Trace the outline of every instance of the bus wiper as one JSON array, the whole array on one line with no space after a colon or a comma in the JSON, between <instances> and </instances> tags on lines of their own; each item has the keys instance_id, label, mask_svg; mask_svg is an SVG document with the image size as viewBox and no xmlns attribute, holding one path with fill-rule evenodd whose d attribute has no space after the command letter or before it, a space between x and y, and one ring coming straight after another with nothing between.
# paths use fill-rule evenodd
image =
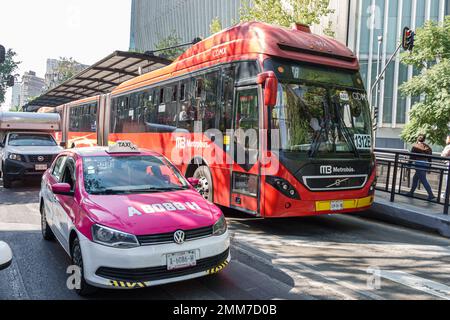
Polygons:
<instances>
[{"instance_id":1,"label":"bus wiper","mask_svg":"<svg viewBox=\"0 0 450 320\"><path fill-rule=\"evenodd\" d=\"M353 138L348 128L345 124L344 121L340 115L339 110L339 104L336 102L334 102L336 113L337 114L339 115L339 126L341 129L341 130L346 138L347 142L350 144L354 151L355 156L359 159L360 155Z\"/></svg>"}]
</instances>

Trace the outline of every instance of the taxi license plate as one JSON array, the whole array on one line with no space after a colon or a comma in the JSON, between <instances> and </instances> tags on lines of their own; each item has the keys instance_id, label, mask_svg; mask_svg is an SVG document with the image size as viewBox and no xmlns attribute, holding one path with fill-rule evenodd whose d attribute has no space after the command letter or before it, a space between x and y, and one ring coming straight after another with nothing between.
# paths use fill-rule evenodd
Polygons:
<instances>
[{"instance_id":1,"label":"taxi license plate","mask_svg":"<svg viewBox=\"0 0 450 320\"><path fill-rule=\"evenodd\" d=\"M197 262L196 259L196 255L195 251L188 251L190 252L185 252L170 254L167 255L167 268L168 270L172 270L190 267L196 266Z\"/></svg>"},{"instance_id":2,"label":"taxi license plate","mask_svg":"<svg viewBox=\"0 0 450 320\"><path fill-rule=\"evenodd\" d=\"M342 211L344 208L344 201L340 200L338 201L331 201L331 211Z\"/></svg>"},{"instance_id":3,"label":"taxi license plate","mask_svg":"<svg viewBox=\"0 0 450 320\"><path fill-rule=\"evenodd\" d=\"M35 170L38 171L46 171L48 168L49 167L45 164L37 164L39 165L35 165Z\"/></svg>"}]
</instances>

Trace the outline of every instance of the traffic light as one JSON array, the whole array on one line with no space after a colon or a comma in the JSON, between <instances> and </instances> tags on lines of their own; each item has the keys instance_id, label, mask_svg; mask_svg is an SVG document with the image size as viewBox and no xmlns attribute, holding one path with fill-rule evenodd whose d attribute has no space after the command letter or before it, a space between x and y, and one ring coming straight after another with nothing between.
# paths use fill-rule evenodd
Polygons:
<instances>
[{"instance_id":1,"label":"traffic light","mask_svg":"<svg viewBox=\"0 0 450 320\"><path fill-rule=\"evenodd\" d=\"M7 81L7 87L13 87L15 84L15 77L13 75L9 75L11 76L8 76Z\"/></svg>"},{"instance_id":2,"label":"traffic light","mask_svg":"<svg viewBox=\"0 0 450 320\"><path fill-rule=\"evenodd\" d=\"M404 50L407 50L412 51L414 47L415 36L415 32L407 27L405 27L403 31L402 40L402 46Z\"/></svg>"}]
</instances>

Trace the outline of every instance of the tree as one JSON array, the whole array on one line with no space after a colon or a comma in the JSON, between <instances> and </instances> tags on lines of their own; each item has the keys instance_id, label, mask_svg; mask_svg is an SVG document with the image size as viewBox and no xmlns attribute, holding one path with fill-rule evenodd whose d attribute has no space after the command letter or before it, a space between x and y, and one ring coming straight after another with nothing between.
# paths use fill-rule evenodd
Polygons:
<instances>
[{"instance_id":1,"label":"tree","mask_svg":"<svg viewBox=\"0 0 450 320\"><path fill-rule=\"evenodd\" d=\"M5 100L5 95L8 88L8 78L13 75L16 70L17 70L20 63L20 62L15 61L15 58L17 54L12 49L8 49L6 53L6 58L4 63L0 64L0 104L2 104Z\"/></svg>"},{"instance_id":2,"label":"tree","mask_svg":"<svg viewBox=\"0 0 450 320\"><path fill-rule=\"evenodd\" d=\"M321 22L320 19L334 12L334 10L329 8L330 0L251 0L246 0L241 7L241 21L252 21L254 20L286 27L290 27L294 23L299 23L309 25L317 24ZM325 31L329 34L333 32L328 27Z\"/></svg>"},{"instance_id":3,"label":"tree","mask_svg":"<svg viewBox=\"0 0 450 320\"><path fill-rule=\"evenodd\" d=\"M446 137L449 133L450 115L450 36L450 16L447 16L442 25L432 21L426 22L423 27L417 30L414 50L403 54L402 61L404 64L411 65L422 72L400 87L401 93L405 96L422 97L413 106L410 112L410 121L405 127L401 136L404 141L412 143L416 141L418 134L426 134L431 143L444 146Z\"/></svg>"},{"instance_id":4,"label":"tree","mask_svg":"<svg viewBox=\"0 0 450 320\"><path fill-rule=\"evenodd\" d=\"M213 19L210 25L210 34L214 34L219 32L223 30L222 24L220 19L217 17Z\"/></svg>"},{"instance_id":5,"label":"tree","mask_svg":"<svg viewBox=\"0 0 450 320\"><path fill-rule=\"evenodd\" d=\"M60 57L58 63L58 67L57 65L56 71L58 79L58 84L65 82L65 81L70 79L80 72L80 63L76 61L71 57L70 58L64 57Z\"/></svg>"},{"instance_id":6,"label":"tree","mask_svg":"<svg viewBox=\"0 0 450 320\"><path fill-rule=\"evenodd\" d=\"M172 60L174 60L180 56L184 51L182 48L176 48L159 51L160 50L167 48L178 46L181 44L182 39L177 35L175 30L172 30L171 35L170 35L165 38L161 39L159 43L155 46L158 55L165 58Z\"/></svg>"}]
</instances>

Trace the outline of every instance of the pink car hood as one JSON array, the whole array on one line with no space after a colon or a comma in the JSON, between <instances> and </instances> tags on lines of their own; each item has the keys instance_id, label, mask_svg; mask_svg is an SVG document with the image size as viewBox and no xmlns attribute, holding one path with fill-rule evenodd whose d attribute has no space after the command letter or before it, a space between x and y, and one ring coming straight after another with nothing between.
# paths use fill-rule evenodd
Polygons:
<instances>
[{"instance_id":1,"label":"pink car hood","mask_svg":"<svg viewBox=\"0 0 450 320\"><path fill-rule=\"evenodd\" d=\"M182 191L145 194L115 195L90 195L84 201L84 207L93 221L98 224L118 230L136 235L148 235L173 232L177 230L187 230L211 226L219 219L222 213L219 208L203 199L203 197L194 190L190 189Z\"/></svg>"}]
</instances>

